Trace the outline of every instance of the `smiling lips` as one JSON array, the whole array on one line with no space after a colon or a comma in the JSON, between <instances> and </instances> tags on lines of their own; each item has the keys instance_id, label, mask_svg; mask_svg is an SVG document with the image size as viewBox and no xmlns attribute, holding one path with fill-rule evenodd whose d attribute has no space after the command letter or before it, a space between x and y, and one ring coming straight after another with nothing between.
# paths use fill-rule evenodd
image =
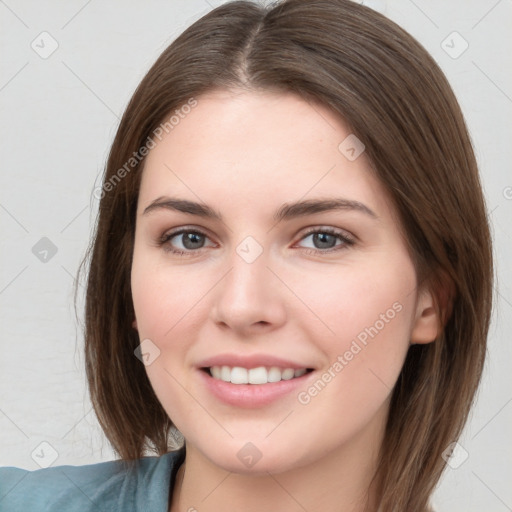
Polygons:
<instances>
[{"instance_id":1,"label":"smiling lips","mask_svg":"<svg viewBox=\"0 0 512 512\"><path fill-rule=\"evenodd\" d=\"M197 365L203 383L210 392L223 402L237 407L248 408L264 406L288 394L300 386L305 384L305 379L309 379L314 368L275 356L258 354L250 355L221 354L207 359Z\"/></svg>"},{"instance_id":2,"label":"smiling lips","mask_svg":"<svg viewBox=\"0 0 512 512\"><path fill-rule=\"evenodd\" d=\"M289 397L293 392L297 393L302 386L306 386L313 376L313 371L303 368L294 369L288 368L270 367L267 371L266 367L247 368L241 367L230 367L226 365L215 365L211 367L202 368L198 373L205 387L217 400L228 405L247 409L263 407L271 404L282 398ZM232 379L236 382L226 381L211 375L212 370ZM253 382L249 384L249 376ZM271 382L272 377L277 380Z\"/></svg>"},{"instance_id":3,"label":"smiling lips","mask_svg":"<svg viewBox=\"0 0 512 512\"><path fill-rule=\"evenodd\" d=\"M289 380L304 375L308 370L304 368L295 369L291 368L281 368L274 366L268 368L264 366L249 369L238 366L231 367L226 365L220 366L216 365L209 368L210 375L216 379L235 384L264 384L278 382L282 380Z\"/></svg>"},{"instance_id":4,"label":"smiling lips","mask_svg":"<svg viewBox=\"0 0 512 512\"><path fill-rule=\"evenodd\" d=\"M215 379L234 384L253 384L258 385L278 382L292 379L300 377L311 370L307 366L273 356L261 354L246 355L224 354L220 354L216 356L203 361L199 366L205 372Z\"/></svg>"}]
</instances>

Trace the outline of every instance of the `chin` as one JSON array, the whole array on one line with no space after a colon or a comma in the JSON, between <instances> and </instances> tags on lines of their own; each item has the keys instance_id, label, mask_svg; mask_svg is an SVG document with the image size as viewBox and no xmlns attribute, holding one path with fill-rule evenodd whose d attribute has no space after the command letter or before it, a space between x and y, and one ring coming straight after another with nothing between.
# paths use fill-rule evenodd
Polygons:
<instances>
[{"instance_id":1,"label":"chin","mask_svg":"<svg viewBox=\"0 0 512 512\"><path fill-rule=\"evenodd\" d=\"M203 447L199 446L199 449L210 462L223 470L239 474L255 476L268 476L268 473L276 474L285 472L309 463L297 452L297 447L290 443L277 445L268 441L241 441L232 439L229 443L218 443L215 449L210 445Z\"/></svg>"}]
</instances>

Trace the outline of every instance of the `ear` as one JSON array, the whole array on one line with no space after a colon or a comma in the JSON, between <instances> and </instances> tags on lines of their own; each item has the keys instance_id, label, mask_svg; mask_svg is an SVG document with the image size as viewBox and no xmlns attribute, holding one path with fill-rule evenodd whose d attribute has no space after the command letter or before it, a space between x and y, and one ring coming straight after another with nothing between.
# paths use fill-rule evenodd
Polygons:
<instances>
[{"instance_id":1,"label":"ear","mask_svg":"<svg viewBox=\"0 0 512 512\"><path fill-rule=\"evenodd\" d=\"M455 290L453 282L443 271L440 280L436 283L430 283L425 285L418 295L416 308L415 319L410 338L412 344L426 344L434 341L441 333L452 312Z\"/></svg>"},{"instance_id":2,"label":"ear","mask_svg":"<svg viewBox=\"0 0 512 512\"><path fill-rule=\"evenodd\" d=\"M434 341L439 333L440 319L437 310L435 306L433 293L429 289L425 287L418 295L414 322L410 337L411 344L426 344Z\"/></svg>"},{"instance_id":3,"label":"ear","mask_svg":"<svg viewBox=\"0 0 512 512\"><path fill-rule=\"evenodd\" d=\"M136 318L134 321L133 319L132 326L134 329L138 330L138 328Z\"/></svg>"}]
</instances>

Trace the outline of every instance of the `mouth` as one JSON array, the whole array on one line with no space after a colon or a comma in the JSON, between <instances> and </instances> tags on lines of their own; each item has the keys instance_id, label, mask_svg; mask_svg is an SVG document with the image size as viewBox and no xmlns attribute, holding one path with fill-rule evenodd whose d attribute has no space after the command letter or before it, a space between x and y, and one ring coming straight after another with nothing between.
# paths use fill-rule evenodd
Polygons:
<instances>
[{"instance_id":1,"label":"mouth","mask_svg":"<svg viewBox=\"0 0 512 512\"><path fill-rule=\"evenodd\" d=\"M215 365L217 366L205 367L200 369L214 379L237 385L249 384L256 385L261 385L275 383L282 381L287 381L299 378L308 373L312 372L313 368L291 368L272 366L269 367L261 366L254 368L248 368L237 366Z\"/></svg>"},{"instance_id":2,"label":"mouth","mask_svg":"<svg viewBox=\"0 0 512 512\"><path fill-rule=\"evenodd\" d=\"M200 384L209 397L222 404L238 408L259 408L278 403L282 405L284 400L289 402L302 388L306 388L317 376L317 367L308 365L305 358L301 361L279 356L275 354L255 353L249 354L224 352L216 354L199 362L196 366Z\"/></svg>"},{"instance_id":3,"label":"mouth","mask_svg":"<svg viewBox=\"0 0 512 512\"><path fill-rule=\"evenodd\" d=\"M244 409L257 409L269 406L275 403L282 403L281 400L290 400L309 385L317 373L314 369L302 367L297 368L273 366L260 366L249 368L238 366L215 365L200 367L198 373L202 384L212 398L227 406Z\"/></svg>"}]
</instances>

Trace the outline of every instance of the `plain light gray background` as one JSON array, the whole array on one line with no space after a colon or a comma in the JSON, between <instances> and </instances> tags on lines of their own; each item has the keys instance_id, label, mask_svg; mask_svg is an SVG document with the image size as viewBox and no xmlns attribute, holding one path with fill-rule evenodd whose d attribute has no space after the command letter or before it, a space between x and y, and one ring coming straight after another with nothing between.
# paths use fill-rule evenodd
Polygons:
<instances>
[{"instance_id":1,"label":"plain light gray background","mask_svg":"<svg viewBox=\"0 0 512 512\"><path fill-rule=\"evenodd\" d=\"M24 1L0 0L0 35L3 55L0 64L1 153L0 216L2 239L0 267L1 348L0 369L0 464L38 470L41 464L89 464L114 458L91 410L86 391L81 332L74 315L72 288L77 269L88 243L99 202L91 195L99 180L120 117L134 89L155 59L182 30L222 2L212 0L136 1ZM424 45L445 72L460 100L476 149L493 229L497 272L496 299L485 374L476 405L460 443L470 456L456 469L448 468L435 495L436 512L499 512L512 510L512 442L512 390L510 333L512 329L512 226L511 122L512 94L510 39L512 4L510 0L433 1L419 0L376 1L366 2L400 24ZM79 308L83 305L81 286Z\"/></svg>"}]
</instances>

